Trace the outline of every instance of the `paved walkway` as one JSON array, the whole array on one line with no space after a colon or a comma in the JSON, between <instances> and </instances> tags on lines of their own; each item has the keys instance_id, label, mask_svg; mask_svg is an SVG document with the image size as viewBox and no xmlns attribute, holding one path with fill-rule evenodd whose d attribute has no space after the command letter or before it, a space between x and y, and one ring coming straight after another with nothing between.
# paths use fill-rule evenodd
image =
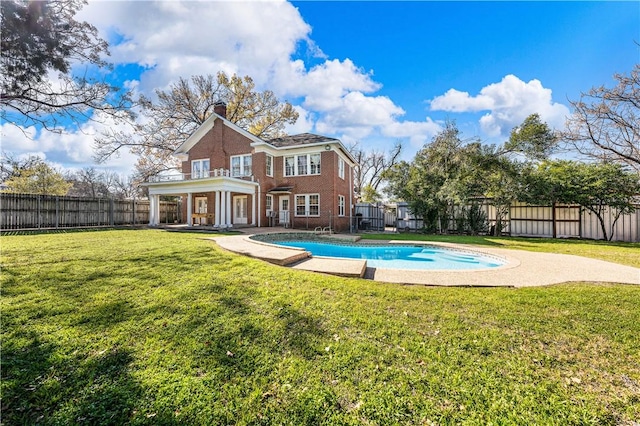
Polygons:
<instances>
[{"instance_id":1,"label":"paved walkway","mask_svg":"<svg viewBox=\"0 0 640 426\"><path fill-rule=\"evenodd\" d=\"M533 252L495 248L429 242L428 244L470 249L506 258L509 262L505 266L488 270L470 271L444 271L402 270L375 268L367 268L365 260L347 260L316 257L309 257L309 253L301 249L276 247L250 239L247 234L237 236L223 236L210 238L224 249L264 260L281 265L288 265L294 268L345 276L363 277L383 282L445 286L503 286L520 287L539 286L578 281L595 282L609 282L631 284L640 284L640 269L599 260L570 255ZM409 243L402 240L403 245Z\"/></svg>"}]
</instances>

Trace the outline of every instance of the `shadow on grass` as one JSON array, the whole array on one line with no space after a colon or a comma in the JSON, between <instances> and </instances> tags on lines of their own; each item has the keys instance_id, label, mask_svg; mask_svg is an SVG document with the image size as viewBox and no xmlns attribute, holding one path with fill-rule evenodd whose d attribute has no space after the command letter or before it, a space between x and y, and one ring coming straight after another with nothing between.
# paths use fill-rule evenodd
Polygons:
<instances>
[{"instance_id":1,"label":"shadow on grass","mask_svg":"<svg viewBox=\"0 0 640 426\"><path fill-rule=\"evenodd\" d=\"M130 421L144 392L130 375L130 365L133 359L128 351L115 347L100 353L66 353L65 348L54 343L43 340L37 334L30 332L27 345L17 346L13 345L11 339L5 339L2 358L2 380L3 384L2 413L3 424L123 424Z\"/></svg>"}]
</instances>

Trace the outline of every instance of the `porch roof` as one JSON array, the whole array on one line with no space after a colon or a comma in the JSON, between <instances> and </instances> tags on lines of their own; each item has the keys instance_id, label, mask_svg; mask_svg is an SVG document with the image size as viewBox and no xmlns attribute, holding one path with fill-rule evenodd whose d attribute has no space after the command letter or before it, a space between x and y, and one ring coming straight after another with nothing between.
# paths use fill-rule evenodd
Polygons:
<instances>
[{"instance_id":1,"label":"porch roof","mask_svg":"<svg viewBox=\"0 0 640 426\"><path fill-rule=\"evenodd\" d=\"M270 193L290 193L293 188L292 186L279 186L268 190L267 192Z\"/></svg>"},{"instance_id":2,"label":"porch roof","mask_svg":"<svg viewBox=\"0 0 640 426\"><path fill-rule=\"evenodd\" d=\"M149 195L178 195L188 193L202 192L225 191L247 194L254 194L258 183L237 178L225 176L215 176L206 178L183 180L152 182L143 183L142 185L148 187L149 191Z\"/></svg>"}]
</instances>

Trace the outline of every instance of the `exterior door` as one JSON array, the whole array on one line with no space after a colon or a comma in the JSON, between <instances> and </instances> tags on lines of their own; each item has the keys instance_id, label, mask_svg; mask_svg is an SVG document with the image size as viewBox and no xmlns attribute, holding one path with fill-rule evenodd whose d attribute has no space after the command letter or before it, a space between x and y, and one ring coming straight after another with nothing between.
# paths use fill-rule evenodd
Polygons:
<instances>
[{"instance_id":1,"label":"exterior door","mask_svg":"<svg viewBox=\"0 0 640 426\"><path fill-rule=\"evenodd\" d=\"M247 212L248 196L233 196L234 214L234 221L233 219L234 224L247 224L248 222Z\"/></svg>"},{"instance_id":2,"label":"exterior door","mask_svg":"<svg viewBox=\"0 0 640 426\"><path fill-rule=\"evenodd\" d=\"M195 201L194 222L197 224L207 224L207 216L208 210L207 201L207 197L195 197Z\"/></svg>"},{"instance_id":3,"label":"exterior door","mask_svg":"<svg viewBox=\"0 0 640 426\"><path fill-rule=\"evenodd\" d=\"M279 223L283 225L288 225L289 221L289 195L281 195L279 198Z\"/></svg>"}]
</instances>

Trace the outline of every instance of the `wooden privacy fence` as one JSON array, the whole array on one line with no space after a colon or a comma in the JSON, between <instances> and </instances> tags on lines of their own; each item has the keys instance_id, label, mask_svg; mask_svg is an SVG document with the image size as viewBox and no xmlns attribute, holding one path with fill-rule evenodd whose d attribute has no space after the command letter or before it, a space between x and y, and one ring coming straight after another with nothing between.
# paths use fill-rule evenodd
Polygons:
<instances>
[{"instance_id":1,"label":"wooden privacy fence","mask_svg":"<svg viewBox=\"0 0 640 426\"><path fill-rule=\"evenodd\" d=\"M91 198L24 194L0 193L0 230L21 230L51 228L63 228L105 226L132 225L147 224L149 220L149 200L118 200L106 198ZM177 202L160 202L160 218L162 223L173 223L180 220L180 209Z\"/></svg>"},{"instance_id":2,"label":"wooden privacy fence","mask_svg":"<svg viewBox=\"0 0 640 426\"><path fill-rule=\"evenodd\" d=\"M503 234L514 236L571 238L602 239L603 235L599 220L596 215L585 209L575 205L540 206L517 202L511 205L503 223ZM640 206L636 206L637 210L633 214L621 215L612 230L612 224L615 217L615 209L607 208L604 215L605 226L613 241L640 242ZM423 221L411 214L406 203L397 203L396 210L396 228L400 231L414 231L422 229ZM483 200L480 204L481 209L485 212L489 226L495 225L496 210L489 200ZM443 232L457 232L455 219L443 224Z\"/></svg>"}]
</instances>

